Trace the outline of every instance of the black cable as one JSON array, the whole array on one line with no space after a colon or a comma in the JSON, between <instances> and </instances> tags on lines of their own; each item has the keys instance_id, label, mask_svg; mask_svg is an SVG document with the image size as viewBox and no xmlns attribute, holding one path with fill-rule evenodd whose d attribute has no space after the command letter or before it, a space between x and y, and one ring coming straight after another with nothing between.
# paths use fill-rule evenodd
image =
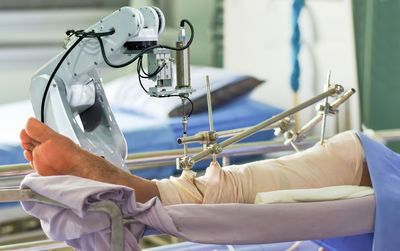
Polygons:
<instances>
[{"instance_id":1,"label":"black cable","mask_svg":"<svg viewBox=\"0 0 400 251\"><path fill-rule=\"evenodd\" d=\"M63 62L69 54L80 42L83 38L84 37L79 37L71 47L69 48L68 49L63 56L56 66L51 75L48 81L42 98L41 109L41 122L44 123L44 110L46 98L50 85L55 76L55 75Z\"/></svg>"},{"instance_id":2,"label":"black cable","mask_svg":"<svg viewBox=\"0 0 400 251\"><path fill-rule=\"evenodd\" d=\"M110 62L105 54L105 50L103 42L101 37L97 37L100 45L101 51L103 58L107 65L114 68L120 68L128 65L136 60L138 60L137 64L137 68L138 80L141 87L145 93L148 93L142 82L142 78L150 78L155 76L164 68L166 64L161 65L163 66L158 66L156 70L152 73L146 73L143 67L143 54L152 49L157 48L165 48L173 50L178 50L176 51L187 49L191 44L194 38L194 29L191 23L188 20L184 19L179 23L182 28L186 22L189 26L191 31L191 35L189 40L187 44L180 48L162 45L156 45L148 47L144 49L132 59L124 63L119 65L115 65ZM189 100L191 104L191 111L188 117L192 114L194 107L193 103L187 96L181 96ZM165 96L158 96L161 97L165 97L178 96L180 95L169 95ZM141 71L143 74L145 75L141 75Z\"/></svg>"},{"instance_id":3,"label":"black cable","mask_svg":"<svg viewBox=\"0 0 400 251\"><path fill-rule=\"evenodd\" d=\"M143 75L145 76L141 75L142 61L142 57L143 56L139 57L137 65L137 73L140 77L145 78L147 78L147 74L144 72L145 75Z\"/></svg>"},{"instance_id":4,"label":"black cable","mask_svg":"<svg viewBox=\"0 0 400 251\"><path fill-rule=\"evenodd\" d=\"M88 32L84 32L83 30L74 31L76 30L67 30L66 32L67 36L72 37L70 36L74 35L78 38L72 46L68 48L68 49L58 63L52 73L48 81L42 98L41 109L41 122L45 123L44 122L44 109L48 91L52 81L54 78L57 72L66 58L75 47L85 38L91 38L105 36L111 35L115 33L115 29L113 29L107 32L99 32L97 33L93 31Z\"/></svg>"},{"instance_id":5,"label":"black cable","mask_svg":"<svg viewBox=\"0 0 400 251\"><path fill-rule=\"evenodd\" d=\"M165 45L155 45L147 47L141 51L134 57L126 62L119 65L116 65L110 62L107 57L105 51L104 45L102 40L100 36L97 36L100 46L103 59L106 63L109 66L115 68L121 68L126 66L132 63L138 59L140 57L147 52L156 48L163 48L178 51L184 50L188 48L191 44L193 42L194 36L194 30L193 26L188 20L184 19L180 21L180 26L183 27L185 23L189 25L191 31L191 35L189 40L187 44L184 46L179 48Z\"/></svg>"},{"instance_id":6,"label":"black cable","mask_svg":"<svg viewBox=\"0 0 400 251\"><path fill-rule=\"evenodd\" d=\"M143 56L142 56L138 58L137 68L138 80L141 87L147 94L148 92L145 88L141 80L143 78L150 78L158 74L162 69L165 65L165 64L160 67L158 67L154 73L149 74L144 71L142 61L143 63ZM142 76L141 74L141 70L145 75L146 76Z\"/></svg>"},{"instance_id":7,"label":"black cable","mask_svg":"<svg viewBox=\"0 0 400 251\"><path fill-rule=\"evenodd\" d=\"M115 29L105 32L95 32L94 30L87 32L83 30L67 30L66 34L70 37L73 35L78 37L77 41L67 50L53 71L46 86L42 99L41 108L41 120L44 124L44 108L47 95L50 85L61 65L73 49L85 38L97 38L99 42L103 59L108 66L115 68L121 68L126 66L132 63L143 56L143 54L153 49L158 48L163 48L178 51L184 50L188 48L191 44L194 38L194 29L191 23L188 20L184 19L180 21L180 26L183 27L185 23L189 25L191 31L191 35L189 40L187 44L180 48L170 46L162 45L155 45L145 48L134 57L130 60L126 62L119 65L115 65L110 62L107 57L105 51L104 45L101 37L111 35L115 33ZM142 88L147 94L148 91L144 87L141 81L140 70L142 68L142 59L140 59L140 64L138 64L139 82ZM143 71L147 78L154 76L160 72L165 65L158 67L154 73L149 74ZM194 108L193 103L188 97L184 96L179 97L184 97L189 100L192 106L190 116ZM175 96L174 94L169 96Z\"/></svg>"},{"instance_id":8,"label":"black cable","mask_svg":"<svg viewBox=\"0 0 400 251\"><path fill-rule=\"evenodd\" d=\"M139 76L140 74L140 77L145 78L149 78L156 75L157 74L158 74L160 67L157 67L156 71L153 73L149 74L144 71L143 64L143 56L139 57L137 65L137 72ZM145 75L141 75L141 71L143 74Z\"/></svg>"},{"instance_id":9,"label":"black cable","mask_svg":"<svg viewBox=\"0 0 400 251\"><path fill-rule=\"evenodd\" d=\"M140 69L144 74L146 76L141 76L144 78L150 78L155 76L163 69L166 64L165 63L161 66L158 66L156 70L152 73L146 73L143 67L142 58L143 57L140 57L138 63L139 65L140 63ZM139 71L138 74L140 73Z\"/></svg>"},{"instance_id":10,"label":"black cable","mask_svg":"<svg viewBox=\"0 0 400 251\"><path fill-rule=\"evenodd\" d=\"M190 102L191 106L191 110L187 117L189 118L192 114L194 109L194 104L190 98L188 97L187 96L174 94L174 95L158 96L158 98L162 98L175 97L185 98L186 99Z\"/></svg>"},{"instance_id":11,"label":"black cable","mask_svg":"<svg viewBox=\"0 0 400 251\"><path fill-rule=\"evenodd\" d=\"M148 92L145 88L141 81L141 77L142 77L140 74L140 66L139 62L140 63L142 59L141 58L143 57L140 57L138 62L137 67L138 77L139 83L141 87L144 91L145 93L149 93Z\"/></svg>"},{"instance_id":12,"label":"black cable","mask_svg":"<svg viewBox=\"0 0 400 251\"><path fill-rule=\"evenodd\" d=\"M191 109L190 112L187 117L189 118L192 114L194 109L194 104L190 98L186 96L181 96L177 95L175 96L183 97L189 101L191 105Z\"/></svg>"},{"instance_id":13,"label":"black cable","mask_svg":"<svg viewBox=\"0 0 400 251\"><path fill-rule=\"evenodd\" d=\"M67 36L71 37L73 35L77 37L90 38L94 38L99 37L112 35L115 33L115 29L113 27L110 31L104 32L95 32L94 30L87 32L86 32L83 30L76 30L76 31L72 29L66 31Z\"/></svg>"}]
</instances>

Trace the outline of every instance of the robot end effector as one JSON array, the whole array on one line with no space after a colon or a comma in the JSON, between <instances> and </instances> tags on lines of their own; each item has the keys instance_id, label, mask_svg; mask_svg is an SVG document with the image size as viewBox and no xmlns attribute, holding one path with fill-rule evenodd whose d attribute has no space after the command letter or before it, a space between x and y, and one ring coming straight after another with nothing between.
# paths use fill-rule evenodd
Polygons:
<instances>
[{"instance_id":1,"label":"robot end effector","mask_svg":"<svg viewBox=\"0 0 400 251\"><path fill-rule=\"evenodd\" d=\"M85 149L103 157L119 167L123 167L127 155L126 150L126 143L112 113L103 90L102 82L97 70L104 67L120 68L138 60L138 73L142 65L142 58L144 54L148 54L149 72L146 77L156 81L156 87L150 88L148 94L152 96L166 96L176 93L180 95L188 95L193 91L190 87L190 82L177 84L176 88L172 88L172 64L170 58L170 48L182 54L187 50L193 38L193 26L186 20L181 21L181 30L185 22L190 26L192 32L190 41L186 43L185 38L179 48L157 45L158 37L165 27L165 19L163 13L157 7L145 7L138 9L123 7L104 18L84 31L68 31L69 39L65 50L59 54L40 69L33 77L30 89L31 93L31 100L36 117L40 119L58 132L68 137ZM182 72L188 72L189 64ZM181 64L176 68L182 69ZM184 86L189 88L180 88Z\"/></svg>"}]
</instances>

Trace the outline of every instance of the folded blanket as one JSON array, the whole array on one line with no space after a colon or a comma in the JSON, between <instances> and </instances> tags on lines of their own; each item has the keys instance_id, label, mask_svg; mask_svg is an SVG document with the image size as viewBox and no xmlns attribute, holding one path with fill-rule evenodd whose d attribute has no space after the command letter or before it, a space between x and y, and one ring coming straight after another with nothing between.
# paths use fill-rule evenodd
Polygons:
<instances>
[{"instance_id":1,"label":"folded blanket","mask_svg":"<svg viewBox=\"0 0 400 251\"><path fill-rule=\"evenodd\" d=\"M307 189L303 189L281 190L268 192L258 193L255 199L255 204L276 203L284 203L305 202L322 201L326 201L344 199L357 198L366 196L374 194L374 190L370 187L360 186L342 185L344 186L333 186L321 188Z\"/></svg>"},{"instance_id":2,"label":"folded blanket","mask_svg":"<svg viewBox=\"0 0 400 251\"><path fill-rule=\"evenodd\" d=\"M134 218L136 222L124 225L124 250L140 250L138 243L139 239L145 235L157 233L166 233L194 242L221 244L253 244L279 242L307 239L316 239L370 232L373 228L374 196L346 200L298 203L294 206L285 203L256 205L231 203L219 204L184 204L168 206L163 206L158 198L154 198L144 204L135 202L134 190L126 187L103 183L72 176L54 176L42 177L36 174L30 174L23 180L22 188L29 188L46 197L68 206L67 208L36 202L21 202L28 213L41 219L42 228L50 238L65 242L76 249L88 251L95 250L110 250L110 221L108 215L103 212L89 210L89 208L99 201L110 200L116 203L121 209L123 217L130 219ZM350 221L356 221L349 225Z\"/></svg>"},{"instance_id":3,"label":"folded blanket","mask_svg":"<svg viewBox=\"0 0 400 251\"><path fill-rule=\"evenodd\" d=\"M163 232L177 233L175 226L165 210L158 210L163 207L158 199L154 198L144 204L140 203L136 203L135 198L134 190L127 187L104 183L73 176L54 176L42 177L35 173L25 177L20 188L30 188L41 195L67 206L66 208L30 201L21 202L24 209L30 214L40 219L43 230L53 240L65 241L69 245L80 250L110 250L110 221L107 213L99 211L90 211L89 208L97 202L107 200L112 201L118 205L122 213L123 217L128 219L135 218L138 222L129 224L124 229L124 250L141 250L138 242L145 232L146 225L150 225L157 230Z\"/></svg>"}]
</instances>

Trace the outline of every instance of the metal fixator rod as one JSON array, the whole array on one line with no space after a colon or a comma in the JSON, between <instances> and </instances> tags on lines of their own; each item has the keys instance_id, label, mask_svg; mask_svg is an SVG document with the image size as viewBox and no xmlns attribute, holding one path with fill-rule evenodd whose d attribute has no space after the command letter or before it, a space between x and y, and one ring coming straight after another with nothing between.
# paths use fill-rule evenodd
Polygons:
<instances>
[{"instance_id":1,"label":"metal fixator rod","mask_svg":"<svg viewBox=\"0 0 400 251\"><path fill-rule=\"evenodd\" d=\"M183 115L182 120L183 132L183 136L186 137L187 137L187 126L188 118L186 114L186 101L184 97L181 97L182 102L183 106ZM187 157L188 155L188 149L187 144L184 144L184 157Z\"/></svg>"},{"instance_id":2,"label":"metal fixator rod","mask_svg":"<svg viewBox=\"0 0 400 251\"><path fill-rule=\"evenodd\" d=\"M239 134L220 143L221 146L224 147L237 142L257 132L263 128L269 125L289 116L327 97L332 95L336 95L343 92L343 87L339 85L334 86L330 88L326 91L302 103L297 106L279 114L274 116L271 118L254 126L240 134Z\"/></svg>"},{"instance_id":3,"label":"metal fixator rod","mask_svg":"<svg viewBox=\"0 0 400 251\"><path fill-rule=\"evenodd\" d=\"M206 75L206 83L207 99L207 103L209 119L210 132L214 132L213 122L212 113L211 96L210 84L209 77L210 76ZM216 155L217 154L213 153L212 158L213 162L216 162Z\"/></svg>"},{"instance_id":4,"label":"metal fixator rod","mask_svg":"<svg viewBox=\"0 0 400 251\"><path fill-rule=\"evenodd\" d=\"M235 136L236 135L243 132L244 131L249 129L251 127L243 127L245 128L240 128L228 130L223 131L215 132L216 133L211 135L209 131L205 132L200 132L195 135L179 138L177 139L177 143L180 144L195 143L193 142L203 143L214 138L214 137L218 139ZM283 126L283 121L278 122L270 125L266 127L259 131L270 130L271 130L275 128Z\"/></svg>"},{"instance_id":5,"label":"metal fixator rod","mask_svg":"<svg viewBox=\"0 0 400 251\"><path fill-rule=\"evenodd\" d=\"M300 152L299 148L297 147L293 141L290 141L290 143L293 148L296 152Z\"/></svg>"},{"instance_id":6,"label":"metal fixator rod","mask_svg":"<svg viewBox=\"0 0 400 251\"><path fill-rule=\"evenodd\" d=\"M325 99L325 102L323 115L322 122L321 135L320 142L322 146L324 142L324 141L326 125L326 118L329 111L328 95ZM330 88L330 84L331 70L328 71L327 80L327 84L326 89L328 89Z\"/></svg>"},{"instance_id":7,"label":"metal fixator rod","mask_svg":"<svg viewBox=\"0 0 400 251\"><path fill-rule=\"evenodd\" d=\"M334 112L337 108L351 97L356 91L355 89L351 89L347 91L342 95L342 96L333 102L329 109L331 111L329 112ZM313 127L322 120L323 116L324 115L320 113L317 115L299 130L297 133L298 136L301 136L305 134Z\"/></svg>"},{"instance_id":8,"label":"metal fixator rod","mask_svg":"<svg viewBox=\"0 0 400 251\"><path fill-rule=\"evenodd\" d=\"M241 140L261 130L266 127L299 111L322 100L328 96L337 95L343 92L343 87L339 85L334 85L336 86L331 87L326 91L302 103L297 106L279 114L252 127L235 136L228 139L218 144L213 148L209 148L193 156L191 159L194 162L198 161L204 158L216 150L220 151L224 148Z\"/></svg>"},{"instance_id":9,"label":"metal fixator rod","mask_svg":"<svg viewBox=\"0 0 400 251\"><path fill-rule=\"evenodd\" d=\"M207 74L206 79L206 83L207 99L208 113L209 117L209 121L210 131L214 131L212 115L211 95L210 86L210 84L209 77Z\"/></svg>"}]
</instances>

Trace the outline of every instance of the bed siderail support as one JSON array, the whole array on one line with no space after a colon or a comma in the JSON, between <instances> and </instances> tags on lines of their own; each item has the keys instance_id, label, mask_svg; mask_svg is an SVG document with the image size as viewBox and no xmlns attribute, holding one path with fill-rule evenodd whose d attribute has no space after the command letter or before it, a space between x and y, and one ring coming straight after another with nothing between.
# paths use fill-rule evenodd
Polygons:
<instances>
[{"instance_id":1,"label":"bed siderail support","mask_svg":"<svg viewBox=\"0 0 400 251\"><path fill-rule=\"evenodd\" d=\"M124 222L123 221L123 217L120 208L113 202L109 200L105 201L102 201L98 202L91 206L92 207L88 210L91 211L100 211L105 212L109 215L111 222L111 238L110 251L117 251L124 250L124 238L123 231L124 233L123 226Z\"/></svg>"},{"instance_id":2,"label":"bed siderail support","mask_svg":"<svg viewBox=\"0 0 400 251\"><path fill-rule=\"evenodd\" d=\"M101 211L107 213L110 218L111 223L110 244L110 251L119 251L124 250L124 232L123 225L127 223L131 223L137 221L134 219L124 219L120 209L117 204L110 200L95 202L89 209L89 211ZM30 189L8 188L9 189L2 188L0 191L0 202L30 201L38 202L56 206L64 208L69 208L69 207L61 203L54 201L34 192Z\"/></svg>"},{"instance_id":3,"label":"bed siderail support","mask_svg":"<svg viewBox=\"0 0 400 251\"><path fill-rule=\"evenodd\" d=\"M29 189L20 189L17 187L8 188L2 187L0 189L0 202L28 201L29 200L45 200L49 203L53 203L57 205L61 204L57 202L51 202L47 199L35 193ZM260 151L267 152L277 151L282 150L287 150L287 146L280 145L280 147L277 146L278 142L275 142L276 146L275 145L271 146L260 146L248 148L237 149L233 149L226 157L233 156L240 153L245 153L249 154L256 153L260 153ZM109 214L112 221L112 228L116 229L116 233L111 236L112 240L119 239L123 238L123 230L118 235L118 229L120 229L123 224L129 223L135 221L134 219L123 219L122 225L118 220L114 220L114 218L118 218L120 212L114 211ZM400 139L400 130L385 130L383 131L377 131L376 133L377 137L386 142ZM156 158L152 155L146 154L140 154L140 162L144 162L146 158L150 162ZM105 206L99 203L98 208L102 208L102 210L107 210L108 207L112 207L116 206L115 204L110 206ZM372 199L365 202L368 203L360 208L367 208L368 205L373 206ZM165 159L165 156L161 156L160 152L156 153L156 154L161 161ZM176 154L181 154L179 153L173 152L169 159L174 159ZM373 215L372 208L365 215ZM359 213L359 209L357 209L357 215L351 217L356 217ZM363 226L364 231L369 226ZM7 173L13 170L7 169ZM367 223L373 226L373 222ZM368 199L359 199L363 201ZM347 207L346 211L350 210ZM114 217L110 215L117 215ZM351 221L355 220L353 218Z\"/></svg>"}]
</instances>

